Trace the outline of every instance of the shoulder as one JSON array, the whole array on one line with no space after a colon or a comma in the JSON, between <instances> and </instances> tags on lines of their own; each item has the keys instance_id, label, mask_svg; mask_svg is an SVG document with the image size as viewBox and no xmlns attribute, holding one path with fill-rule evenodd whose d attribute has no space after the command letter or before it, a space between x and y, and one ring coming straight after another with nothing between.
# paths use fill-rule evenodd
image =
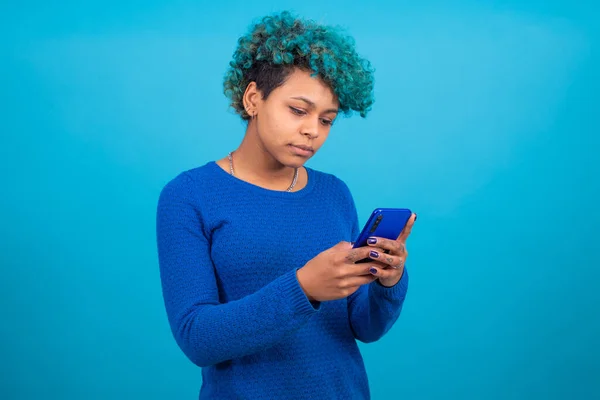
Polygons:
<instances>
[{"instance_id":1,"label":"shoulder","mask_svg":"<svg viewBox=\"0 0 600 400\"><path fill-rule=\"evenodd\" d=\"M309 172L309 174L320 182L331 185L346 185L340 178L333 174L318 170L309 167L305 167Z\"/></svg>"},{"instance_id":2,"label":"shoulder","mask_svg":"<svg viewBox=\"0 0 600 400\"><path fill-rule=\"evenodd\" d=\"M165 183L160 192L160 201L165 201L173 199L194 197L198 194L209 188L216 178L217 172L214 163L210 162L203 165L186 170L180 172Z\"/></svg>"},{"instance_id":3,"label":"shoulder","mask_svg":"<svg viewBox=\"0 0 600 400\"><path fill-rule=\"evenodd\" d=\"M352 195L349 187L347 183L343 180L334 174L316 170L306 167L309 172L314 178L322 189L326 191L331 195L336 195L341 197L345 199L352 199Z\"/></svg>"}]
</instances>

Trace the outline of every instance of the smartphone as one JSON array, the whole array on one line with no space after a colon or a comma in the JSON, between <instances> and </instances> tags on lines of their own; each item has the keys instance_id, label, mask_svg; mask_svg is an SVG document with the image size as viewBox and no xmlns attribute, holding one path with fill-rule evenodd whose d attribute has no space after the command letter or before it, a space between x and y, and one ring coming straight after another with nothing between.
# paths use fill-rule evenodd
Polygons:
<instances>
[{"instance_id":1,"label":"smartphone","mask_svg":"<svg viewBox=\"0 0 600 400\"><path fill-rule=\"evenodd\" d=\"M352 248L367 246L367 239L372 236L385 238L387 239L396 240L406 225L412 214L412 210L405 208L377 208L372 213L355 242ZM371 259L365 259L357 262L367 262Z\"/></svg>"}]
</instances>

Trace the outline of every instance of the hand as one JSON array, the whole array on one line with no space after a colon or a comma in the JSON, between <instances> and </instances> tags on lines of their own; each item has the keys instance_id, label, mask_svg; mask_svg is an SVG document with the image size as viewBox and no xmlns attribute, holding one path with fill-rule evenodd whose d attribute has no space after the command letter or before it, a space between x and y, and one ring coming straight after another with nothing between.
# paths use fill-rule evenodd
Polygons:
<instances>
[{"instance_id":1,"label":"hand","mask_svg":"<svg viewBox=\"0 0 600 400\"><path fill-rule=\"evenodd\" d=\"M378 278L380 283L384 286L389 287L394 286L402 277L408 253L406 249L406 241L410 234L415 221L418 215L413 214L396 240L391 240L378 237L370 237L367 242L368 246L364 247L370 249L369 258L377 261L376 265L372 265L371 273ZM389 250L387 254L383 251Z\"/></svg>"},{"instance_id":2,"label":"hand","mask_svg":"<svg viewBox=\"0 0 600 400\"><path fill-rule=\"evenodd\" d=\"M356 264L354 262L368 257L371 248L367 246L353 250L351 242L340 242L335 246L320 253L297 271L297 278L301 287L310 301L324 301L344 298L352 294L362 285L370 283L378 278L369 272L371 266L367 264Z\"/></svg>"}]
</instances>

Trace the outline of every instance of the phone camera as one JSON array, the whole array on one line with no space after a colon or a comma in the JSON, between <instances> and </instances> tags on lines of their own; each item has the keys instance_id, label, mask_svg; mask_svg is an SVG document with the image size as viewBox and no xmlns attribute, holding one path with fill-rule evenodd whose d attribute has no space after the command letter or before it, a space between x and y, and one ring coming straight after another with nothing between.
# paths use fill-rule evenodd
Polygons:
<instances>
[{"instance_id":1,"label":"phone camera","mask_svg":"<svg viewBox=\"0 0 600 400\"><path fill-rule=\"evenodd\" d=\"M376 219L375 222L370 230L370 233L373 233L376 229L380 223L383 217L383 215L379 215Z\"/></svg>"}]
</instances>

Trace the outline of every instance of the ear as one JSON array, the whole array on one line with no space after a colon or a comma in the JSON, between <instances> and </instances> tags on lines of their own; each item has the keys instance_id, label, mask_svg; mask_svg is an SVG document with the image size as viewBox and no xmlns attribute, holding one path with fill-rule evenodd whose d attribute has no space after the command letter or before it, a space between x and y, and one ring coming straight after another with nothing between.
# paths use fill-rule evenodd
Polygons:
<instances>
[{"instance_id":1,"label":"ear","mask_svg":"<svg viewBox=\"0 0 600 400\"><path fill-rule=\"evenodd\" d=\"M256 114L261 101L262 101L262 95L258 89L256 83L253 81L248 84L248 85L243 96L243 102L246 112L250 115Z\"/></svg>"}]
</instances>

